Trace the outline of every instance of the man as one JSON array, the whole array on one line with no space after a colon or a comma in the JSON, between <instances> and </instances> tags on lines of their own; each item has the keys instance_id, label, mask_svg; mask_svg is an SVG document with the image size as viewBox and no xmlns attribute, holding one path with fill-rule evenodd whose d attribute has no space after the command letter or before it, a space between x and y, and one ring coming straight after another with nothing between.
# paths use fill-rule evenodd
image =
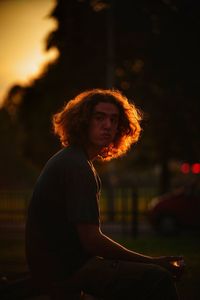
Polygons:
<instances>
[{"instance_id":1,"label":"man","mask_svg":"<svg viewBox=\"0 0 200 300\"><path fill-rule=\"evenodd\" d=\"M181 273L181 269L172 264L181 257L151 257L129 250L103 234L100 227L99 213L100 180L92 163L96 159L107 161L125 154L132 144L136 143L139 137L141 129L140 125L141 117L140 111L132 104L118 90L108 90L94 89L82 93L66 104L61 111L54 115L53 119L54 131L60 138L63 148L48 161L36 183L30 204L28 213L26 231L26 250L28 263L33 277L38 285L45 286L54 293L56 299L65 299L64 295L83 292L105 299L178 299L174 281Z\"/></svg>"}]
</instances>

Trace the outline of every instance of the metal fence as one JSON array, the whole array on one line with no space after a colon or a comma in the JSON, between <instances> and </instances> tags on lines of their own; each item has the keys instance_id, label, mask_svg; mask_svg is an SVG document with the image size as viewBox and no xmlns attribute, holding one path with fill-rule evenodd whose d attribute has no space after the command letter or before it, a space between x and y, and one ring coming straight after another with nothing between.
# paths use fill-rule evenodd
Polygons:
<instances>
[{"instance_id":1,"label":"metal fence","mask_svg":"<svg viewBox=\"0 0 200 300\"><path fill-rule=\"evenodd\" d=\"M31 191L1 191L0 194L0 230L7 228L12 228L23 227L25 223L27 210L28 205L31 194Z\"/></svg>"},{"instance_id":2,"label":"metal fence","mask_svg":"<svg viewBox=\"0 0 200 300\"><path fill-rule=\"evenodd\" d=\"M130 231L136 235L138 230L138 223L142 223L145 217L149 201L155 196L156 192L155 188L137 188L137 192L134 188L122 188L118 187L113 189L103 189L102 191L100 203L101 220L103 225L111 226L113 228L120 228L125 231L126 229ZM32 191L28 190L24 191L0 191L0 230L5 230L5 228L15 228L15 229L24 227L26 218L28 205L31 195Z\"/></svg>"}]
</instances>

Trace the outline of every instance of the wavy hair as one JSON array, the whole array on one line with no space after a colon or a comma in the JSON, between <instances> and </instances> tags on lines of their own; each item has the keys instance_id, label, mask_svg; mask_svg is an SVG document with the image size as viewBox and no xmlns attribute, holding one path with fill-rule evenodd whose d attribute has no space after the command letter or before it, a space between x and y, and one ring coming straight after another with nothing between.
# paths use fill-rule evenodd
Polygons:
<instances>
[{"instance_id":1,"label":"wavy hair","mask_svg":"<svg viewBox=\"0 0 200 300\"><path fill-rule=\"evenodd\" d=\"M138 141L141 131L140 121L142 120L142 113L133 103L129 103L128 99L118 90L112 89L93 89L82 92L73 99L66 103L62 109L58 113L54 114L52 119L53 125L54 133L59 136L61 142L64 147L71 145L80 145L82 146L87 145L88 139L88 131L90 119L94 108L98 103L102 102L111 103L117 106L119 110L119 121L117 133L113 142L107 147L103 149L99 159L107 161L120 156L126 153L130 146Z\"/></svg>"}]
</instances>

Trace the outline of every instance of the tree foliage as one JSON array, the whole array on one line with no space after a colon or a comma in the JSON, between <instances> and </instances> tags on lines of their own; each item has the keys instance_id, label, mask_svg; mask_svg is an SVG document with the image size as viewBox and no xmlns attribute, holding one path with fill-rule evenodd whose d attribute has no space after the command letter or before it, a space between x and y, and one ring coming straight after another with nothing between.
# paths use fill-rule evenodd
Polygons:
<instances>
[{"instance_id":1,"label":"tree foliage","mask_svg":"<svg viewBox=\"0 0 200 300\"><path fill-rule=\"evenodd\" d=\"M199 52L198 40L200 31L199 16L200 11L198 1L159 0L151 1L144 0L138 1L85 1L59 0L50 16L56 20L58 25L56 30L48 35L46 42L46 49L57 48L59 52L59 57L55 62L46 66L40 76L33 81L29 86L21 87L20 96L14 105L20 129L23 133L22 146L24 155L35 163L41 166L46 160L58 147L58 143L52 133L51 128L51 115L65 103L82 90L98 87L103 88L112 86L121 90L144 111L147 116L143 122L144 131L137 150L129 155L130 159L135 161L138 156L141 165L152 162L162 164L165 171L169 159L188 160L199 160L199 136L200 124L198 115L199 109ZM13 106L13 94L19 94L19 89L9 96L4 104L8 109ZM109 71L112 81L108 80Z\"/></svg>"}]
</instances>

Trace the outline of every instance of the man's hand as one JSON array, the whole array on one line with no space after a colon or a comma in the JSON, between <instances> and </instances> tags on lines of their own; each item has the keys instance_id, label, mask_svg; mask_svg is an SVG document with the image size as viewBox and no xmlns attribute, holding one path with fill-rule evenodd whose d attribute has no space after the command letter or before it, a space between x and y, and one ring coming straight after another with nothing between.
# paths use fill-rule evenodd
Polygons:
<instances>
[{"instance_id":1,"label":"man's hand","mask_svg":"<svg viewBox=\"0 0 200 300\"><path fill-rule=\"evenodd\" d=\"M153 263L157 264L166 269L171 273L176 281L179 280L183 273L185 268L185 264L184 260L182 256L160 256L162 257L153 258Z\"/></svg>"}]
</instances>

